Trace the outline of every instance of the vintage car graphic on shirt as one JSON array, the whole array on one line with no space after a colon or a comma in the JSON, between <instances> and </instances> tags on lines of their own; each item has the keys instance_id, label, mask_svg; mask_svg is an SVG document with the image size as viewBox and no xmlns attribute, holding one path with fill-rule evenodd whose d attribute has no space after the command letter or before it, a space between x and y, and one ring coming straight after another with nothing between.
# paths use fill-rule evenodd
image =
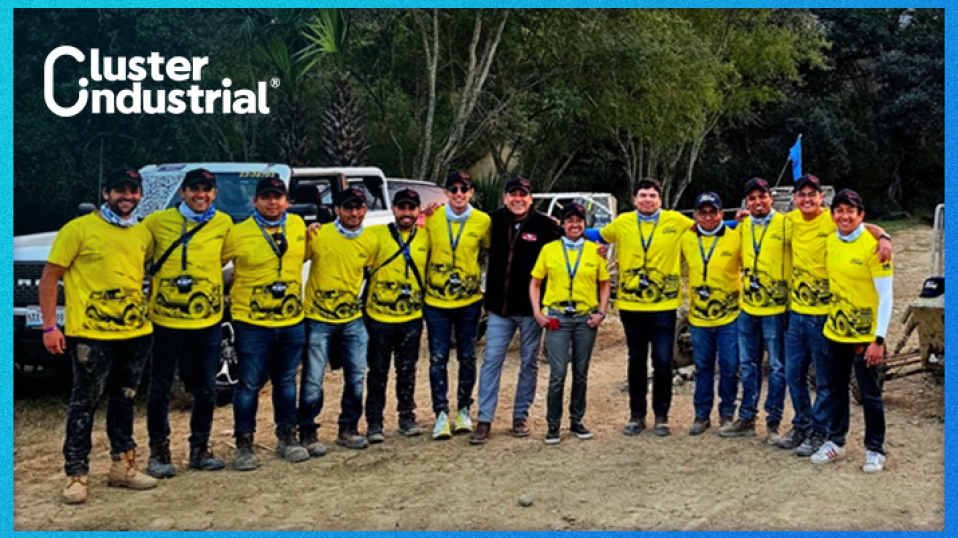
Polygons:
<instances>
[{"instance_id":1,"label":"vintage car graphic on shirt","mask_svg":"<svg viewBox=\"0 0 958 538\"><path fill-rule=\"evenodd\" d=\"M370 300L370 306L373 311L383 314L404 316L412 314L421 310L423 306L423 293L419 290L413 290L412 284L392 281L379 281L372 292Z\"/></svg>"},{"instance_id":2,"label":"vintage car graphic on shirt","mask_svg":"<svg viewBox=\"0 0 958 538\"><path fill-rule=\"evenodd\" d=\"M134 288L115 288L106 290L91 292L85 311L86 320L84 322L84 328L100 331L127 331L141 328L147 322L147 310L143 300L143 295L141 290Z\"/></svg>"},{"instance_id":3,"label":"vintage car graphic on shirt","mask_svg":"<svg viewBox=\"0 0 958 538\"><path fill-rule=\"evenodd\" d=\"M837 335L845 337L856 337L867 336L871 334L874 315L873 309L869 307L861 308L856 307L836 293L834 297L834 305L828 316L826 326Z\"/></svg>"},{"instance_id":4,"label":"vintage car graphic on shirt","mask_svg":"<svg viewBox=\"0 0 958 538\"><path fill-rule=\"evenodd\" d=\"M222 293L220 285L213 283L209 278L195 278L188 275L180 275L173 278L162 279L156 291L155 312L164 316L172 318L203 319L219 313L222 307Z\"/></svg>"},{"instance_id":5,"label":"vintage car graphic on shirt","mask_svg":"<svg viewBox=\"0 0 958 538\"><path fill-rule=\"evenodd\" d=\"M816 279L806 270L799 268L793 268L793 273L792 300L801 305L810 307L830 304L832 298L827 279Z\"/></svg>"},{"instance_id":6,"label":"vintage car graphic on shirt","mask_svg":"<svg viewBox=\"0 0 958 538\"><path fill-rule=\"evenodd\" d=\"M359 298L354 292L343 290L316 290L309 314L316 315L328 319L347 319L360 313L362 306Z\"/></svg>"},{"instance_id":7,"label":"vintage car graphic on shirt","mask_svg":"<svg viewBox=\"0 0 958 538\"><path fill-rule=\"evenodd\" d=\"M788 298L788 284L783 280L774 280L766 273L759 271L756 277L751 268L745 268L742 282L743 284L744 300L750 305L756 307L762 307L783 306L787 304Z\"/></svg>"},{"instance_id":8,"label":"vintage car graphic on shirt","mask_svg":"<svg viewBox=\"0 0 958 538\"><path fill-rule=\"evenodd\" d=\"M722 289L708 286L700 286L692 289L692 299L691 303L694 314L698 317L707 320L716 320L724 318L739 311L739 293L737 290L729 293Z\"/></svg>"},{"instance_id":9,"label":"vintage car graphic on shirt","mask_svg":"<svg viewBox=\"0 0 958 538\"><path fill-rule=\"evenodd\" d=\"M480 292L480 279L473 275L463 275L461 271L454 271L451 265L440 263L430 263L427 270L428 275L426 284L428 293L432 296L447 300L460 300L472 297Z\"/></svg>"},{"instance_id":10,"label":"vintage car graphic on shirt","mask_svg":"<svg viewBox=\"0 0 958 538\"><path fill-rule=\"evenodd\" d=\"M678 298L680 291L680 277L676 275L665 275L657 270L648 270L641 268L636 268L625 271L622 286L619 293L625 300L642 303L653 303Z\"/></svg>"},{"instance_id":11,"label":"vintage car graphic on shirt","mask_svg":"<svg viewBox=\"0 0 958 538\"><path fill-rule=\"evenodd\" d=\"M302 302L299 296L300 286L298 281L278 281L267 285L254 287L250 299L250 318L254 320L284 320L296 317L302 312Z\"/></svg>"}]
</instances>

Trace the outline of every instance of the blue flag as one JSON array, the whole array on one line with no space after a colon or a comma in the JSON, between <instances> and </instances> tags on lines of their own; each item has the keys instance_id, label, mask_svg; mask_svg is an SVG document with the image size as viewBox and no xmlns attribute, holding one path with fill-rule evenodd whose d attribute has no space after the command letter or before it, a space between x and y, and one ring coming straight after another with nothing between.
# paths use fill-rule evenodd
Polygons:
<instances>
[{"instance_id":1,"label":"blue flag","mask_svg":"<svg viewBox=\"0 0 958 538\"><path fill-rule=\"evenodd\" d=\"M797 181L802 175L802 152L801 145L802 135L799 135L795 144L789 149L789 160L791 161L792 165L793 180Z\"/></svg>"}]
</instances>

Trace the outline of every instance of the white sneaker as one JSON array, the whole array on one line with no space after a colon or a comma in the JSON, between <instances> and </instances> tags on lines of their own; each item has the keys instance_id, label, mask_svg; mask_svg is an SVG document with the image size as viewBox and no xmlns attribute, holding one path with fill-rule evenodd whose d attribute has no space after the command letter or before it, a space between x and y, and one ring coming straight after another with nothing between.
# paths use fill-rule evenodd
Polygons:
<instances>
[{"instance_id":1,"label":"white sneaker","mask_svg":"<svg viewBox=\"0 0 958 538\"><path fill-rule=\"evenodd\" d=\"M444 439L448 439L452 436L447 413L445 412L440 412L436 420L432 433L432 438L435 440Z\"/></svg>"},{"instance_id":2,"label":"white sneaker","mask_svg":"<svg viewBox=\"0 0 958 538\"><path fill-rule=\"evenodd\" d=\"M886 456L880 453L869 450L866 453L866 457L865 462L862 468L863 472L868 474L877 473L882 471L886 460Z\"/></svg>"},{"instance_id":3,"label":"white sneaker","mask_svg":"<svg viewBox=\"0 0 958 538\"><path fill-rule=\"evenodd\" d=\"M468 407L458 411L453 432L457 434L460 433L471 432L473 429L473 425L469 413Z\"/></svg>"},{"instance_id":4,"label":"white sneaker","mask_svg":"<svg viewBox=\"0 0 958 538\"><path fill-rule=\"evenodd\" d=\"M810 457L811 462L817 464L825 464L843 458L845 453L845 448L838 445L831 441L826 441L817 452Z\"/></svg>"}]
</instances>

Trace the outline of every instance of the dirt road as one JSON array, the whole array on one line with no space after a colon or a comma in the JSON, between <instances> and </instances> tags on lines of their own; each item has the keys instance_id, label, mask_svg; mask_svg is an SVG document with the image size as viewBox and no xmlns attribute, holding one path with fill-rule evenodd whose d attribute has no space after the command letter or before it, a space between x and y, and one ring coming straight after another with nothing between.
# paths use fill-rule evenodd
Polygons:
<instances>
[{"instance_id":1,"label":"dirt road","mask_svg":"<svg viewBox=\"0 0 958 538\"><path fill-rule=\"evenodd\" d=\"M295 465L276 459L268 449L274 445L268 391L261 396L259 417L260 469L252 473L186 471L188 412L172 414L174 460L181 474L148 492L131 492L106 487L109 448L101 415L95 428L90 501L83 507L66 507L58 502L62 476L61 444L67 394L17 399L14 405L14 525L16 530L718 530L944 530L944 391L921 375L888 382L885 393L888 462L885 472L872 477L861 473L863 424L860 407L853 407L847 460L821 467L755 439L721 439L711 431L695 439L685 434L692 419L692 384L674 387L671 437L625 437L619 433L627 417L627 395L620 390L625 377L626 350L619 321L613 318L602 328L591 368L587 419L596 439L582 442L565 434L559 446L543 445L547 365L540 363L539 394L532 411L533 436L522 440L507 436L516 377L516 357L511 353L503 378L502 394L491 441L483 447L470 446L463 435L446 442L397 436L394 407L387 408L386 442L361 452L332 447L343 377L339 372L328 375L327 405L321 416L320 438L331 446L328 456ZM897 233L896 321L925 276L930 233L924 226ZM214 426L214 450L228 457L231 453L231 407L218 409ZM421 422L431 427L425 353L418 372L417 400ZM145 467L146 448L145 408L138 407L136 431Z\"/></svg>"}]
</instances>

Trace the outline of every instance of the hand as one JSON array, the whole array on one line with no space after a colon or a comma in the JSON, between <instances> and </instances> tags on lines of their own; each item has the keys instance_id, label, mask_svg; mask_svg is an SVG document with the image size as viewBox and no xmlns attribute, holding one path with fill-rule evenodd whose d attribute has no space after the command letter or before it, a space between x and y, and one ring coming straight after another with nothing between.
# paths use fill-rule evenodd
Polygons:
<instances>
[{"instance_id":1,"label":"hand","mask_svg":"<svg viewBox=\"0 0 958 538\"><path fill-rule=\"evenodd\" d=\"M320 231L322 227L322 223L316 222L310 224L307 230L307 236L311 239Z\"/></svg>"},{"instance_id":2,"label":"hand","mask_svg":"<svg viewBox=\"0 0 958 538\"><path fill-rule=\"evenodd\" d=\"M43 343L48 352L55 355L60 355L64 353L66 346L65 337L57 327L55 330L43 334Z\"/></svg>"},{"instance_id":3,"label":"hand","mask_svg":"<svg viewBox=\"0 0 958 538\"><path fill-rule=\"evenodd\" d=\"M891 242L888 238L879 239L876 249L879 259L880 263L885 263L891 259L893 251Z\"/></svg>"},{"instance_id":4,"label":"hand","mask_svg":"<svg viewBox=\"0 0 958 538\"><path fill-rule=\"evenodd\" d=\"M885 345L880 345L874 342L870 344L866 350L865 356L868 367L873 367L881 365L884 361Z\"/></svg>"},{"instance_id":5,"label":"hand","mask_svg":"<svg viewBox=\"0 0 958 538\"><path fill-rule=\"evenodd\" d=\"M736 214L735 219L739 222L740 222L745 219L744 218L748 216L749 214L748 210L744 209L740 209Z\"/></svg>"},{"instance_id":6,"label":"hand","mask_svg":"<svg viewBox=\"0 0 958 538\"><path fill-rule=\"evenodd\" d=\"M597 251L598 255L602 257L603 259L607 259L607 258L609 247L607 244L597 244Z\"/></svg>"},{"instance_id":7,"label":"hand","mask_svg":"<svg viewBox=\"0 0 958 538\"><path fill-rule=\"evenodd\" d=\"M422 213L428 217L432 216L435 212L437 210L443 206L437 202L431 202L423 209Z\"/></svg>"},{"instance_id":8,"label":"hand","mask_svg":"<svg viewBox=\"0 0 958 538\"><path fill-rule=\"evenodd\" d=\"M587 326L594 329L599 327L599 326L606 317L599 313L592 313L587 321Z\"/></svg>"},{"instance_id":9,"label":"hand","mask_svg":"<svg viewBox=\"0 0 958 538\"><path fill-rule=\"evenodd\" d=\"M540 312L535 312L534 315L536 321L540 327L545 328L548 326L550 318L544 315Z\"/></svg>"}]
</instances>

